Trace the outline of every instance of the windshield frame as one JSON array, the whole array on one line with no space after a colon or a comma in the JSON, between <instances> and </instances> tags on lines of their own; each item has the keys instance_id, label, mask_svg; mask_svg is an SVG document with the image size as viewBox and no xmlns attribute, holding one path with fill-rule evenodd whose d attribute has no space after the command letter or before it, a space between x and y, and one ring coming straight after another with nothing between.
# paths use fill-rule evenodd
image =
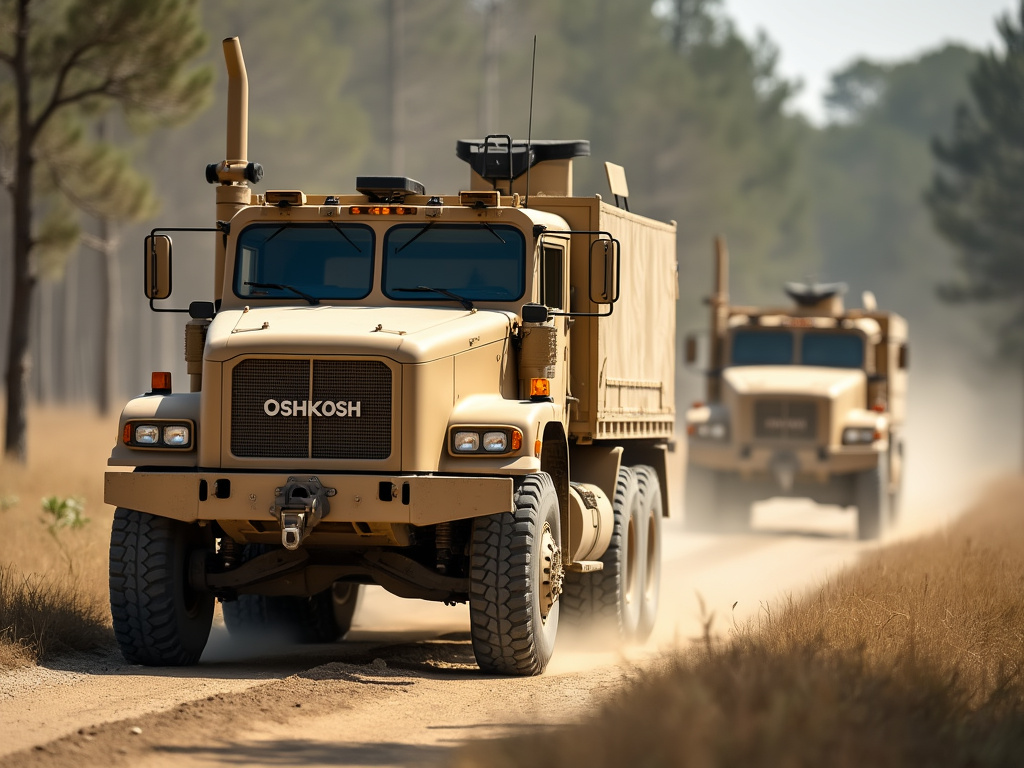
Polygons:
<instances>
[{"instance_id":1,"label":"windshield frame","mask_svg":"<svg viewBox=\"0 0 1024 768\"><path fill-rule=\"evenodd\" d=\"M442 221L432 220L427 222L413 222L396 224L388 228L382 236L382 264L380 290L383 296L395 301L408 302L452 303L453 298L433 290L444 289L474 303L498 302L503 303L521 300L528 290L527 261L527 238L520 228L515 225L488 221ZM424 243L431 236L431 232L447 231L471 231L479 234L480 243L493 241L497 246L505 248L519 246L516 256L518 263L514 266L519 285L507 288L509 296L482 295L471 286L455 284L445 273L437 272L426 280L412 276L407 279L396 279L394 285L389 284L389 269L395 269L394 260L406 247ZM393 253L389 253L392 233L408 231L411 235ZM430 287L432 291L418 290L423 287ZM410 288L408 293L397 288ZM516 242L512 244L510 237L515 238Z\"/></svg>"},{"instance_id":2,"label":"windshield frame","mask_svg":"<svg viewBox=\"0 0 1024 768\"><path fill-rule=\"evenodd\" d=\"M262 295L246 291L245 282L276 283L289 286L309 293L320 302L357 301L364 299L373 292L376 280L377 234L373 227L364 222L314 221L285 221L263 220L247 224L235 237L233 267L231 285L234 295L244 301L294 301L298 296L290 290L282 290L279 295ZM259 279L254 275L245 274L243 249L256 249L255 245L245 242L245 235L268 230L272 233L263 240L260 246L274 238L278 238L286 231L316 230L333 234L343 246L350 250L353 246L353 236L356 232L368 234L368 242L357 244L366 250L366 261L363 267L366 274L366 282L350 295L331 295L325 291L328 287L341 288L341 286L325 283L296 282L292 275L286 273L283 279ZM296 239L296 248L302 249L301 239ZM328 260L325 256L322 264L326 268ZM257 258L265 259L265 253Z\"/></svg>"}]
</instances>

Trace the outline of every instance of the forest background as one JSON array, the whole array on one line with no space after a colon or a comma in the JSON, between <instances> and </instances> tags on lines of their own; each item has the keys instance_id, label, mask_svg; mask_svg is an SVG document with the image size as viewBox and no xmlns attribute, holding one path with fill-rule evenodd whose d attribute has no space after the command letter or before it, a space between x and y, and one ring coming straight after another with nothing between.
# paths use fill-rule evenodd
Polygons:
<instances>
[{"instance_id":1,"label":"forest background","mask_svg":"<svg viewBox=\"0 0 1024 768\"><path fill-rule=\"evenodd\" d=\"M950 132L957 104L969 103L968 77L981 53L951 44L902 62L855 61L832 77L826 125L812 126L792 108L796 85L776 74L777 50L768 38L743 39L716 0L557 0L449 0L361 3L302 0L283 6L263 0L225 0L200 5L214 81L211 105L190 123L136 137L125 123L108 125L108 138L135 156L137 169L153 180L160 212L146 221L118 225L116 260L121 277L111 299L120 309L117 375L105 384L102 321L106 274L101 255L85 243L67 257L42 264L43 277L33 319L31 391L38 402L113 403L147 389L151 370L169 370L183 383L182 316L150 313L142 294L142 237L152 226L211 226L214 192L204 180L205 165L224 159L225 78L219 39L237 34L242 39L250 85L249 159L262 163L268 172L257 190L294 188L323 193L350 193L359 174L396 174L418 178L430 192L451 193L467 185L468 168L454 156L455 140L499 132L523 139L529 129L533 36L538 36L532 137L591 140L592 157L575 162L575 193L607 195L603 160L626 167L632 211L678 223L680 275L679 331L698 330L706 324L702 299L710 290L712 237L723 235L732 253L732 296L739 303L780 303L783 280L841 280L849 283L848 305L858 305L862 290L873 290L881 308L896 310L910 319L916 377L971 370L983 390L997 361L998 308L951 306L938 299L937 286L956 278L955 251L936 233L923 199L936 168L929 144ZM209 235L176 238L174 306L212 297L212 246ZM0 240L0 359L5 359L11 295L9 242ZM690 376L680 391L681 405L697 393L698 379ZM0 201L0 221L10 221L7 197ZM100 225L84 221L86 234Z\"/></svg>"}]
</instances>

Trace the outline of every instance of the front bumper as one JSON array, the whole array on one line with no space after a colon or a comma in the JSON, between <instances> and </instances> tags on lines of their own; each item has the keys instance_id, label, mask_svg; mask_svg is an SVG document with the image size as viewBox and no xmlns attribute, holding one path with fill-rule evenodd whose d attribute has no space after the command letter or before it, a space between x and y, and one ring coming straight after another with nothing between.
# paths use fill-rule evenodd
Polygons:
<instances>
[{"instance_id":1,"label":"front bumper","mask_svg":"<svg viewBox=\"0 0 1024 768\"><path fill-rule=\"evenodd\" d=\"M888 447L882 440L870 446L844 446L825 449L811 446L801 447L783 447L751 446L744 450L728 443L719 444L691 439L688 444L688 461L692 464L714 470L735 472L744 481L774 477L777 464L783 459L793 464L795 477L803 482L828 483L834 475L848 475L872 469L876 466Z\"/></svg>"},{"instance_id":2,"label":"front bumper","mask_svg":"<svg viewBox=\"0 0 1024 768\"><path fill-rule=\"evenodd\" d=\"M317 477L325 488L334 489L326 522L409 524L420 526L513 511L513 479L509 477L432 475L360 475L323 473L273 473L139 470L134 472L106 472L104 501L111 505L184 521L277 521L272 511L278 489L294 477L304 478Z\"/></svg>"}]
</instances>

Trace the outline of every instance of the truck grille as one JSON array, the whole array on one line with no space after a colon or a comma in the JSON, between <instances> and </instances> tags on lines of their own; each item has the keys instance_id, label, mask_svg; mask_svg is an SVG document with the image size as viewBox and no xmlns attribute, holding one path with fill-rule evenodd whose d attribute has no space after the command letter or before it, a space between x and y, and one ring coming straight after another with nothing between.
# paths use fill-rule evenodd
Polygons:
<instances>
[{"instance_id":1,"label":"truck grille","mask_svg":"<svg viewBox=\"0 0 1024 768\"><path fill-rule=\"evenodd\" d=\"M391 455L392 374L384 363L375 361L247 359L238 364L232 371L231 452L239 458L262 458L364 459L383 460Z\"/></svg>"},{"instance_id":2,"label":"truck grille","mask_svg":"<svg viewBox=\"0 0 1024 768\"><path fill-rule=\"evenodd\" d=\"M758 400L754 406L754 430L756 439L771 440L790 440L813 441L817 435L817 405L814 401L772 399L770 400Z\"/></svg>"}]
</instances>

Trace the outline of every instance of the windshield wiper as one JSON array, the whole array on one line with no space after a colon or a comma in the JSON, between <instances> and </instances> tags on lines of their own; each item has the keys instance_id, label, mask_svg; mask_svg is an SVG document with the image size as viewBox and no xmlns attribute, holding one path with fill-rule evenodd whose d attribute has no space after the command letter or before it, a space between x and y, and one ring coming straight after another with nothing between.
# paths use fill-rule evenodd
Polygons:
<instances>
[{"instance_id":1,"label":"windshield wiper","mask_svg":"<svg viewBox=\"0 0 1024 768\"><path fill-rule=\"evenodd\" d=\"M344 231L342 227L335 220L331 220L328 222L334 226L334 227L342 236L358 253L362 253L361 249L354 242Z\"/></svg>"},{"instance_id":2,"label":"windshield wiper","mask_svg":"<svg viewBox=\"0 0 1024 768\"><path fill-rule=\"evenodd\" d=\"M436 220L429 222L422 228L411 238L405 243L395 250L395 254L399 253L410 245L429 230L436 222Z\"/></svg>"},{"instance_id":3,"label":"windshield wiper","mask_svg":"<svg viewBox=\"0 0 1024 768\"><path fill-rule=\"evenodd\" d=\"M474 305L470 300L461 296L456 293L444 288L440 288L424 286L419 286L412 288L394 288L393 291L414 292L431 292L438 293L460 302L466 310L474 310Z\"/></svg>"},{"instance_id":4,"label":"windshield wiper","mask_svg":"<svg viewBox=\"0 0 1024 768\"><path fill-rule=\"evenodd\" d=\"M498 233L491 224L485 221L480 221L479 224L484 227L499 240L502 244L506 244L506 242Z\"/></svg>"},{"instance_id":5,"label":"windshield wiper","mask_svg":"<svg viewBox=\"0 0 1024 768\"><path fill-rule=\"evenodd\" d=\"M253 282L247 281L243 285L259 288L265 288L290 291L304 299L311 305L319 305L319 299L304 292L290 285L274 283Z\"/></svg>"}]
</instances>

